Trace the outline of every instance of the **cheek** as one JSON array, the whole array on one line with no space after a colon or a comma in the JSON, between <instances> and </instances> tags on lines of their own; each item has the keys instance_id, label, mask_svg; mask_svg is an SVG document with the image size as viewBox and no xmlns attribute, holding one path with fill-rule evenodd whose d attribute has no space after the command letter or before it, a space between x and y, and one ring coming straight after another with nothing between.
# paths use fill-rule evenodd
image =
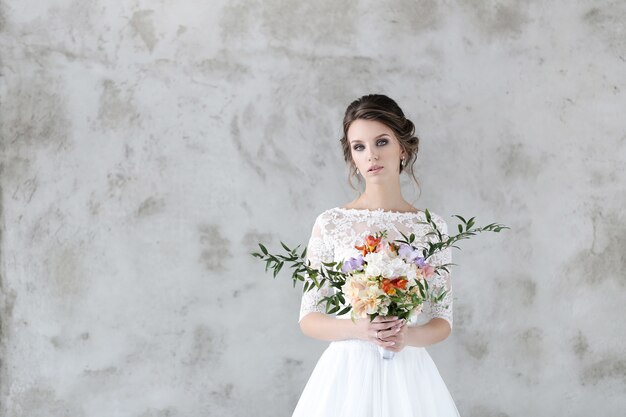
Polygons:
<instances>
[{"instance_id":1,"label":"cheek","mask_svg":"<svg viewBox=\"0 0 626 417\"><path fill-rule=\"evenodd\" d=\"M351 150L351 156L353 160L353 161L358 162L362 159L362 151L361 153L357 151Z\"/></svg>"}]
</instances>

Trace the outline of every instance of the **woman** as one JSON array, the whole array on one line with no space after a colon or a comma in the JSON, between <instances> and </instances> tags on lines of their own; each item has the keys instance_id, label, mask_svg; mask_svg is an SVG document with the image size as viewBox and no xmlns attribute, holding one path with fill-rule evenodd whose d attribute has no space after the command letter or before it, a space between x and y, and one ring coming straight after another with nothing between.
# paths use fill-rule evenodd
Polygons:
<instances>
[{"instance_id":1,"label":"woman","mask_svg":"<svg viewBox=\"0 0 626 417\"><path fill-rule=\"evenodd\" d=\"M431 288L448 290L447 294L436 306L425 303L421 314L407 323L394 317L377 317L372 323L368 318L351 321L349 313L340 317L325 314L325 305L316 303L331 290L325 287L318 291L314 289L303 294L300 315L300 326L304 334L310 337L331 342L320 358L294 410L293 417L333 417L338 416L378 417L459 416L458 412L447 388L425 347L442 341L450 335L452 327L452 296L449 274L443 273L430 283ZM356 246L368 235L384 229L388 231L387 240L392 241L414 233L416 238L414 244L425 245L431 237L425 235L432 230L428 225L417 223L426 221L424 211L415 209L401 195L400 174L406 170L417 183L412 166L417 156L419 140L414 134L414 126L394 101L385 95L367 95L351 103L345 114L341 141L345 159L353 174L365 179L365 190L360 196L346 206L326 210L316 218L306 253L314 268L322 262L340 261L359 254ZM431 264L440 265L452 261L449 247L428 259ZM447 223L439 216L431 212L431 216L443 234L447 235ZM382 359L377 345L397 353L392 360Z\"/></svg>"}]
</instances>

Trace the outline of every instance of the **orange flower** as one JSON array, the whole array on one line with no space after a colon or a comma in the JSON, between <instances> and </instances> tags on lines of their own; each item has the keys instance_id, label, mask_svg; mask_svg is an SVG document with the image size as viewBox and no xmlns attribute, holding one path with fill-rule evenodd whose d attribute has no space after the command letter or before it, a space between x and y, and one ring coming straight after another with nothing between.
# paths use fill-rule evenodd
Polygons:
<instances>
[{"instance_id":1,"label":"orange flower","mask_svg":"<svg viewBox=\"0 0 626 417\"><path fill-rule=\"evenodd\" d=\"M355 248L361 251L362 251L363 255L364 256L370 253L376 252L377 247L379 244L381 240L381 238L377 238L371 235L368 235L365 240L365 244L360 246L355 246Z\"/></svg>"},{"instance_id":2,"label":"orange flower","mask_svg":"<svg viewBox=\"0 0 626 417\"><path fill-rule=\"evenodd\" d=\"M371 236L366 237L366 244L368 247L370 252L374 252L381 240L381 238L376 238L376 237L369 235Z\"/></svg>"},{"instance_id":3,"label":"orange flower","mask_svg":"<svg viewBox=\"0 0 626 417\"><path fill-rule=\"evenodd\" d=\"M406 279L397 278L395 279L390 279L384 278L382 281L382 289L386 294L391 295L396 295L396 289L406 290L406 286L408 282Z\"/></svg>"},{"instance_id":4,"label":"orange flower","mask_svg":"<svg viewBox=\"0 0 626 417\"><path fill-rule=\"evenodd\" d=\"M391 280L389 279L384 278L382 281L382 290L388 295L393 288L393 285L391 284ZM395 289L394 292L395 294Z\"/></svg>"},{"instance_id":5,"label":"orange flower","mask_svg":"<svg viewBox=\"0 0 626 417\"><path fill-rule=\"evenodd\" d=\"M404 290L406 290L406 286L408 282L407 280L403 279L399 279L395 284L397 288Z\"/></svg>"}]
</instances>

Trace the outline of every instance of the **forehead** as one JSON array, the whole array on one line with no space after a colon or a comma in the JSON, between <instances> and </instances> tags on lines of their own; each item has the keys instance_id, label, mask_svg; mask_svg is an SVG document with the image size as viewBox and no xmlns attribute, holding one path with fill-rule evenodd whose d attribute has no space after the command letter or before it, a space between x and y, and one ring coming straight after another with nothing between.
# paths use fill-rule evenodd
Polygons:
<instances>
[{"instance_id":1,"label":"forehead","mask_svg":"<svg viewBox=\"0 0 626 417\"><path fill-rule=\"evenodd\" d=\"M386 134L394 138L393 132L390 128L381 122L373 120L358 119L351 123L347 133L347 137L350 142L355 141L366 141L375 139L380 136Z\"/></svg>"}]
</instances>

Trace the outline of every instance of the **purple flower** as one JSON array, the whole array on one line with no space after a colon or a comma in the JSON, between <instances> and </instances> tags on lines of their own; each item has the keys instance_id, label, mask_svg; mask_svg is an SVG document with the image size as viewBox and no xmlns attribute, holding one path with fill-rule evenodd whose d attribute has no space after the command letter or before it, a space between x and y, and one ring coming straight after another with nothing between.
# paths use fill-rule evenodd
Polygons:
<instances>
[{"instance_id":1,"label":"purple flower","mask_svg":"<svg viewBox=\"0 0 626 417\"><path fill-rule=\"evenodd\" d=\"M425 268L423 267L428 266L428 264L426 263L424 258L420 256L420 257L417 258L415 262L420 268Z\"/></svg>"},{"instance_id":2,"label":"purple flower","mask_svg":"<svg viewBox=\"0 0 626 417\"><path fill-rule=\"evenodd\" d=\"M410 245L405 244L401 244L401 245L398 251L399 256L409 262L415 262L417 261L415 260L419 258L419 250L414 248Z\"/></svg>"},{"instance_id":3,"label":"purple flower","mask_svg":"<svg viewBox=\"0 0 626 417\"><path fill-rule=\"evenodd\" d=\"M362 255L358 255L358 257L352 257L343 263L342 270L342 272L347 273L354 271L354 270L358 270L363 266L364 262Z\"/></svg>"},{"instance_id":4,"label":"purple flower","mask_svg":"<svg viewBox=\"0 0 626 417\"><path fill-rule=\"evenodd\" d=\"M406 244L402 244L398 251L399 256L406 260L406 261L410 263L414 263L421 268L423 268L428 265L425 261L424 257L420 256L421 251L418 249Z\"/></svg>"}]
</instances>

